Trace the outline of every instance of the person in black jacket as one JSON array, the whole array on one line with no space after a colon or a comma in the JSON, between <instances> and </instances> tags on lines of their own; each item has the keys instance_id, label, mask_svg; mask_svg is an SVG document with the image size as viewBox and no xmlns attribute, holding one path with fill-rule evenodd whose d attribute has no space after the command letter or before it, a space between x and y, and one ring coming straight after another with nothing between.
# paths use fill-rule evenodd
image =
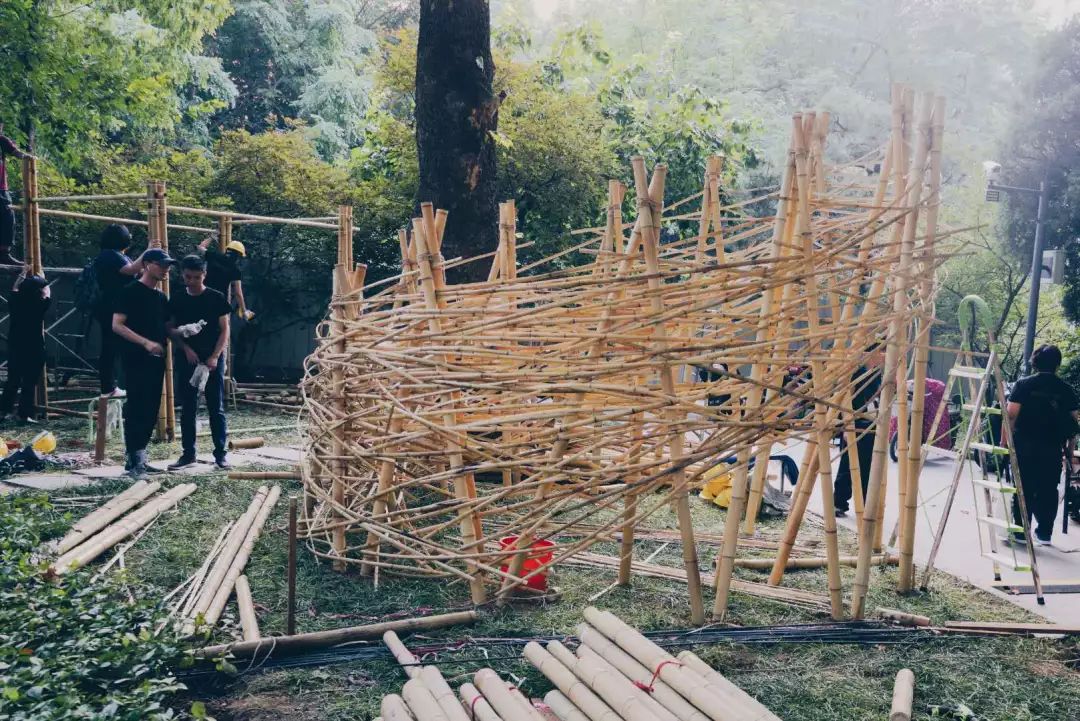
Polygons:
<instances>
[{"instance_id":1,"label":"person in black jacket","mask_svg":"<svg viewBox=\"0 0 1080 721\"><path fill-rule=\"evenodd\" d=\"M1077 415L1080 403L1074 390L1055 374L1062 363L1062 354L1056 346L1044 345L1034 351L1030 360L1035 373L1017 381L1008 397L1007 414L1013 425L1013 447L1019 468L1028 519L1035 518L1034 541L1039 545L1050 546L1059 501L1058 488L1062 478L1063 446L1072 447L1072 441L1077 433ZM1016 525L1021 525L1020 505L1014 501L1013 512ZM1016 540L1023 540L1023 534L1017 534Z\"/></svg>"},{"instance_id":2,"label":"person in black jacket","mask_svg":"<svg viewBox=\"0 0 1080 721\"><path fill-rule=\"evenodd\" d=\"M121 224L111 224L104 229L100 238L100 251L94 260L94 269L101 294L98 306L95 313L101 332L99 367L101 397L122 398L126 396L126 391L116 385L116 358L121 349L121 341L113 330L112 321L122 289L133 281L144 269L142 256L133 261L126 255L132 242L130 231Z\"/></svg>"},{"instance_id":3,"label":"person in black jacket","mask_svg":"<svg viewBox=\"0 0 1080 721\"><path fill-rule=\"evenodd\" d=\"M873 347L868 350L863 364L853 374L852 381L855 385L852 397L852 409L857 412L873 414L877 409L877 401L880 391L884 355L879 347ZM875 442L874 422L870 420L856 419L854 425L861 486L864 500L868 486ZM853 492L849 453L846 433L841 436L841 455L839 464L834 480L834 493L835 513L837 517L844 517L848 511Z\"/></svg>"},{"instance_id":4,"label":"person in black jacket","mask_svg":"<svg viewBox=\"0 0 1080 721\"><path fill-rule=\"evenodd\" d=\"M45 277L24 273L17 281L9 301L10 321L8 375L0 402L0 419L6 418L14 409L18 397L17 419L21 424L36 423L34 418L36 385L41 378L45 360L43 319L50 303L50 292Z\"/></svg>"}]
</instances>

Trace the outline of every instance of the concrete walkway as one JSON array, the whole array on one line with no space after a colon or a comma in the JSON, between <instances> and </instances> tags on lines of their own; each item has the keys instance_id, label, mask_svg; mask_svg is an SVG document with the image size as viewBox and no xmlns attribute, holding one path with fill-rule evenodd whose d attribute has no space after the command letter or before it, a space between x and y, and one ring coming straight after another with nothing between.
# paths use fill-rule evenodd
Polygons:
<instances>
[{"instance_id":1,"label":"concrete walkway","mask_svg":"<svg viewBox=\"0 0 1080 721\"><path fill-rule=\"evenodd\" d=\"M995 585L1032 586L1031 572L1017 572L1003 568L1001 584L994 581L992 561L981 556L975 499L966 471L962 476L935 564L937 571L951 574L1057 623L1080 625L1080 594L1045 594L1046 605L1038 606L1034 594L1017 595L999 590ZM956 462L943 454L932 453L925 466L920 481L920 497L914 553L917 569L916 582L921 582L922 575L944 507ZM1060 512L1050 547L1036 547L1036 559L1043 584L1068 582L1080 585L1080 526L1073 526L1068 534L1062 534ZM890 481L885 518L884 536L886 543L898 520L895 484L897 464L889 462ZM857 531L855 515L852 510L847 517L837 519L840 526ZM820 492L816 487L808 510L821 515ZM803 444L792 444L784 451L798 461L802 458ZM1010 557L1014 554L1011 547L999 544L998 552ZM1027 562L1027 550L1021 547L1015 551L1017 559ZM981 531L985 545L988 532L984 527ZM978 497L981 507L983 494L980 488ZM1000 537L1004 531L993 529ZM838 456L834 446L831 455ZM931 592L935 583L931 577Z\"/></svg>"}]
</instances>

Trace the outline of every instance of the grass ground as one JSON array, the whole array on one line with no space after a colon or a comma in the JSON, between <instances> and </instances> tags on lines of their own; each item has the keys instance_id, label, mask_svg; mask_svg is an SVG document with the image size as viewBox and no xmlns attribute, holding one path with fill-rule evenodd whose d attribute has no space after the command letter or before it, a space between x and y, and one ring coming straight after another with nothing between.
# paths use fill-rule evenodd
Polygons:
<instances>
[{"instance_id":1,"label":"grass ground","mask_svg":"<svg viewBox=\"0 0 1080 721\"><path fill-rule=\"evenodd\" d=\"M1080 650L1074 643L1014 638L968 639L949 637L913 645L850 646L846 645L714 646L697 652L787 721L886 718L895 671L909 666L916 674L916 718L926 719L928 704L967 704L983 721L1075 721L1080 719L1080 676L1074 669ZM404 677L391 662L366 662L302 669L249 673L191 687L191 696L205 701L217 720L330 721L374 718L382 694L399 691ZM230 481L220 474L181 478L201 487L176 510L163 516L126 555L128 582L134 594L163 596L197 568L223 525L244 511L259 481ZM469 607L468 589L460 582L384 578L378 587L354 573L337 573L302 549L298 569L298 629L310 631ZM559 602L503 609L483 608L477 625L429 633L440 638L519 636L572 633L588 598L615 580L612 572L566 566L556 569L551 581L563 591ZM953 619L1026 619L1024 611L949 577L938 576L929 594L895 595L895 569L875 569L869 608L884 605L930 616L936 622ZM299 483L284 482L283 495L255 549L247 569L263 635L282 634L285 625L286 497L300 492ZM643 577L607 593L596 603L643 630L690 626L685 584ZM805 610L735 594L728 619L738 625L822 621ZM532 695L543 695L547 684L523 662L493 664L503 675L512 674ZM725 512L695 499L692 508L700 531L719 532ZM229 414L233 428L278 424L290 420L261 410ZM787 583L824 593L825 571L792 571ZM69 418L54 424L63 449L85 435L85 423ZM444 672L459 683L479 665L447 655ZM70 491L69 496L120 491L127 483L114 481ZM238 628L232 603L215 638L227 641ZM677 566L681 558L678 543L665 547L653 562ZM665 509L649 520L652 527L675 527L674 516ZM634 554L641 560L658 549L659 543L639 542ZM702 568L712 563L716 547L700 547ZM762 534L777 535L783 521L764 522ZM293 434L273 433L272 443L297 443ZM172 456L177 449L158 445L153 457ZM762 572L738 570L739 577L762 581ZM853 569L844 569L845 588L850 586ZM853 549L853 537L842 535L842 544ZM72 510L73 519L92 508ZM167 487L181 480L165 478Z\"/></svg>"}]
</instances>

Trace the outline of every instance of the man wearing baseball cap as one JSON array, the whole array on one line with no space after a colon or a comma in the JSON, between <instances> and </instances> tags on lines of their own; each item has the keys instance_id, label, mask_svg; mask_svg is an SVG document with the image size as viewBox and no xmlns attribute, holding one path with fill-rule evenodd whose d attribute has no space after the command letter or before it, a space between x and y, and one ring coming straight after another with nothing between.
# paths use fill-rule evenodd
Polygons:
<instances>
[{"instance_id":1,"label":"man wearing baseball cap","mask_svg":"<svg viewBox=\"0 0 1080 721\"><path fill-rule=\"evenodd\" d=\"M166 324L169 319L168 299L156 286L168 276L169 267L175 262L163 249L151 248L142 254L144 270L138 280L124 287L116 300L112 322L113 331L123 341L121 351L127 382L127 402L124 408L124 436L129 474L133 479L140 480L146 477L146 449L158 418L165 367Z\"/></svg>"}]
</instances>

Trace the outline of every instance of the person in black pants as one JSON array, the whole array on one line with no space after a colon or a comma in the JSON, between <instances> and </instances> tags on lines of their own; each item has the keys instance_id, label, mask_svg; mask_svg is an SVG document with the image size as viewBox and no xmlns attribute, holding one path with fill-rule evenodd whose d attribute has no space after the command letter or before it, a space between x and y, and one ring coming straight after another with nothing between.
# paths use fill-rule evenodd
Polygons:
<instances>
[{"instance_id":1,"label":"person in black pants","mask_svg":"<svg viewBox=\"0 0 1080 721\"><path fill-rule=\"evenodd\" d=\"M23 424L36 423L34 416L36 387L41 378L45 359L43 320L50 303L50 291L45 279L41 276L24 274L17 281L9 302L10 317L8 375L0 402L0 421L14 410L17 396L18 400L17 420Z\"/></svg>"},{"instance_id":2,"label":"person in black pants","mask_svg":"<svg viewBox=\"0 0 1080 721\"><path fill-rule=\"evenodd\" d=\"M100 238L100 251L94 261L94 270L100 291L100 299L95 314L101 330L101 342L99 362L99 373L101 393L103 397L123 398L127 393L116 385L115 361L120 345L120 340L113 331L113 316L122 289L131 282L144 269L144 261L142 257L133 262L126 254L131 244L131 234L125 225L113 224L105 228Z\"/></svg>"},{"instance_id":3,"label":"person in black pants","mask_svg":"<svg viewBox=\"0 0 1080 721\"><path fill-rule=\"evenodd\" d=\"M874 348L869 351L864 365L859 367L851 378L857 388L852 397L852 410L864 413L871 413L875 410L876 400L880 391L881 377L881 369L884 359L880 349ZM873 420L856 419L854 426L861 484L864 499L867 490L876 437ZM846 515L853 492L849 455L845 435L841 435L841 456L834 482L834 494L835 512L838 517Z\"/></svg>"},{"instance_id":4,"label":"person in black pants","mask_svg":"<svg viewBox=\"0 0 1080 721\"><path fill-rule=\"evenodd\" d=\"M169 318L167 297L156 287L167 276L169 267L174 262L164 250L154 248L146 251L142 257L144 271L137 282L131 283L122 290L116 302L111 328L121 340L121 350L128 387L128 397L124 409L124 433L129 475L137 481L146 477L146 449L157 421L160 407L165 366L166 324Z\"/></svg>"},{"instance_id":5,"label":"person in black pants","mask_svg":"<svg viewBox=\"0 0 1080 721\"><path fill-rule=\"evenodd\" d=\"M1067 443L1070 448L1077 431L1077 414L1080 403L1074 390L1055 374L1062 363L1061 351L1055 346L1043 345L1034 351L1030 360L1035 373L1016 382L1008 398L1007 413L1013 425L1013 450L1016 455L1028 518L1035 517L1034 541L1039 545L1050 546L1059 501L1058 488L1062 476L1063 446ZM1022 525L1019 503L1014 500L1013 513L1015 524ZM1024 540L1023 533L1014 534L1015 540Z\"/></svg>"},{"instance_id":6,"label":"person in black pants","mask_svg":"<svg viewBox=\"0 0 1080 721\"><path fill-rule=\"evenodd\" d=\"M207 263L198 255L189 255L182 259L180 266L185 289L172 294L169 305L171 319L168 324L168 332L179 352L176 364L175 388L182 405L181 426L183 455L168 468L176 470L196 463L196 416L200 392L197 370L205 376L205 397L214 447L215 466L223 470L229 467L226 458L226 420L224 408L224 374L223 351L229 336L230 305L222 293L205 285Z\"/></svg>"},{"instance_id":7,"label":"person in black pants","mask_svg":"<svg viewBox=\"0 0 1080 721\"><path fill-rule=\"evenodd\" d=\"M19 158L28 158L33 156L20 150L10 139L3 135L3 125L0 123L0 264L7 265L20 265L18 261L11 256L11 249L14 245L15 235L15 216L11 206L12 199L8 187L6 162L9 155Z\"/></svg>"}]
</instances>

